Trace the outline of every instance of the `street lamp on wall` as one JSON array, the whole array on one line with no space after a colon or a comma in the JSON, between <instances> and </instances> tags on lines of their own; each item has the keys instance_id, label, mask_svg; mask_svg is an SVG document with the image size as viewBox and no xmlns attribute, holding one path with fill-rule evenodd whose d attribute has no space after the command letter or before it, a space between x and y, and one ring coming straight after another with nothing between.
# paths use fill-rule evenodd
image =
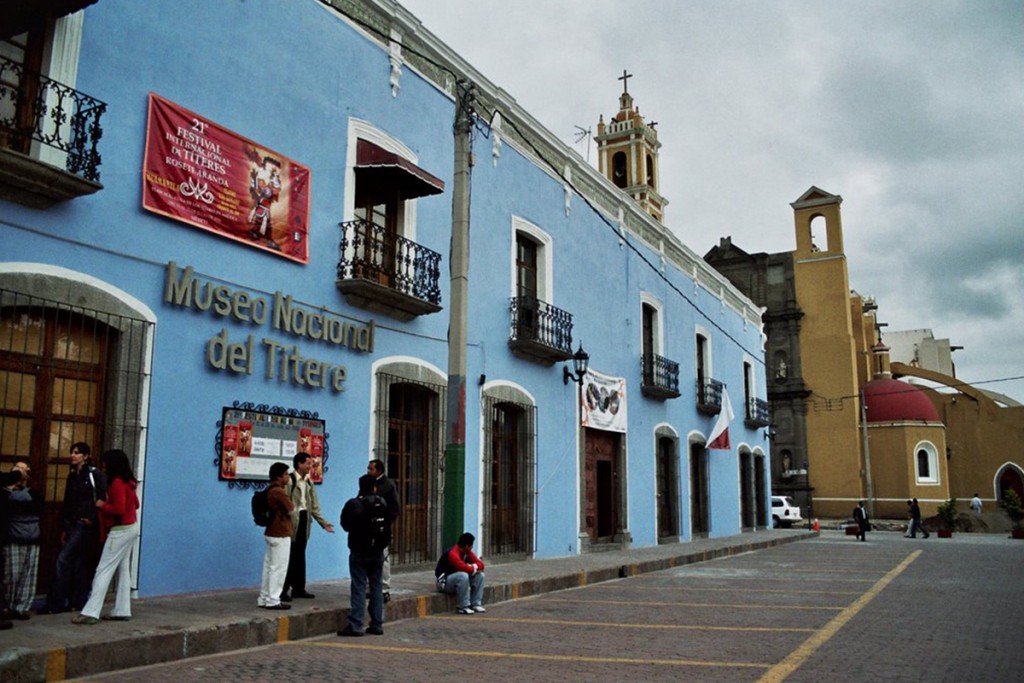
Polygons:
<instances>
[{"instance_id":1,"label":"street lamp on wall","mask_svg":"<svg viewBox=\"0 0 1024 683\"><path fill-rule=\"evenodd\" d=\"M584 377L588 369L589 355L585 352L580 344L578 349L573 356L573 372L567 366L563 366L563 382L566 386L570 380L578 384L582 385Z\"/></svg>"}]
</instances>

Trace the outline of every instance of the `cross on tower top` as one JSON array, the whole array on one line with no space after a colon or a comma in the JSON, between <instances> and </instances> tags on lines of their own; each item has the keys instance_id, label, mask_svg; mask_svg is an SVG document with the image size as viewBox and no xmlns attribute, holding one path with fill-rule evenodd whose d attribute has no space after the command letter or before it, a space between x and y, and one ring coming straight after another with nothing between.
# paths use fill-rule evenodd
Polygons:
<instances>
[{"instance_id":1,"label":"cross on tower top","mask_svg":"<svg viewBox=\"0 0 1024 683\"><path fill-rule=\"evenodd\" d=\"M627 70L623 69L623 76L617 78L617 80L622 80L624 84L624 93L628 93L628 78L634 77L632 74L628 74Z\"/></svg>"}]
</instances>

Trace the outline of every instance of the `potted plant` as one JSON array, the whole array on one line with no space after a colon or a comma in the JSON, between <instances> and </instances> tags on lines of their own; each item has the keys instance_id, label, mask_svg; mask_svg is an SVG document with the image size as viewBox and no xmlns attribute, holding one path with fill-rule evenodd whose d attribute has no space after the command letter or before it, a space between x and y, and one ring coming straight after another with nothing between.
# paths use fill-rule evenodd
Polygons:
<instances>
[{"instance_id":1,"label":"potted plant","mask_svg":"<svg viewBox=\"0 0 1024 683\"><path fill-rule=\"evenodd\" d=\"M1024 520L1024 507L1020 498L1014 489L1009 488L1004 494L1000 504L1009 517L1013 524L1013 528L1011 532L1013 538L1024 539L1024 529L1021 528L1021 521Z\"/></svg>"},{"instance_id":2,"label":"potted plant","mask_svg":"<svg viewBox=\"0 0 1024 683\"><path fill-rule=\"evenodd\" d=\"M937 514L942 524L942 528L937 531L940 538L950 538L955 527L958 514L956 507L957 502L955 497L949 499L937 508Z\"/></svg>"}]
</instances>

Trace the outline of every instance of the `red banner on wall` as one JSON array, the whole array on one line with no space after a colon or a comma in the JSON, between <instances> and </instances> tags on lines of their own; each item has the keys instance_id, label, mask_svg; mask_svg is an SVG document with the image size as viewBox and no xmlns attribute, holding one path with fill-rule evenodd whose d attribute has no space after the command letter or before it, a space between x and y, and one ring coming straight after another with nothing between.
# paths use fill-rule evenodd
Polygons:
<instances>
[{"instance_id":1,"label":"red banner on wall","mask_svg":"<svg viewBox=\"0 0 1024 683\"><path fill-rule=\"evenodd\" d=\"M308 263L308 227L310 176L309 169L279 154L150 92L143 180L143 208L303 263Z\"/></svg>"}]
</instances>

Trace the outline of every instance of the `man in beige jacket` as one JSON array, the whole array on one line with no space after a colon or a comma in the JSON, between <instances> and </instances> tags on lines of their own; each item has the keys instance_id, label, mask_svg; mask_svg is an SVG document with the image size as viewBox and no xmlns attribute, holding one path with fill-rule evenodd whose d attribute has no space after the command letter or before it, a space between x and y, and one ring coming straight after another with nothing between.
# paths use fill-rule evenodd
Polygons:
<instances>
[{"instance_id":1,"label":"man in beige jacket","mask_svg":"<svg viewBox=\"0 0 1024 683\"><path fill-rule=\"evenodd\" d=\"M306 591L306 547L311 531L312 520L316 520L319 525L329 533L334 533L334 527L323 517L314 485L309 476L313 461L309 453L299 452L293 458L293 471L289 476L285 490L294 507L291 513L293 530L287 572L283 589L280 596L281 601L289 602L294 598L313 599L314 595Z\"/></svg>"}]
</instances>

